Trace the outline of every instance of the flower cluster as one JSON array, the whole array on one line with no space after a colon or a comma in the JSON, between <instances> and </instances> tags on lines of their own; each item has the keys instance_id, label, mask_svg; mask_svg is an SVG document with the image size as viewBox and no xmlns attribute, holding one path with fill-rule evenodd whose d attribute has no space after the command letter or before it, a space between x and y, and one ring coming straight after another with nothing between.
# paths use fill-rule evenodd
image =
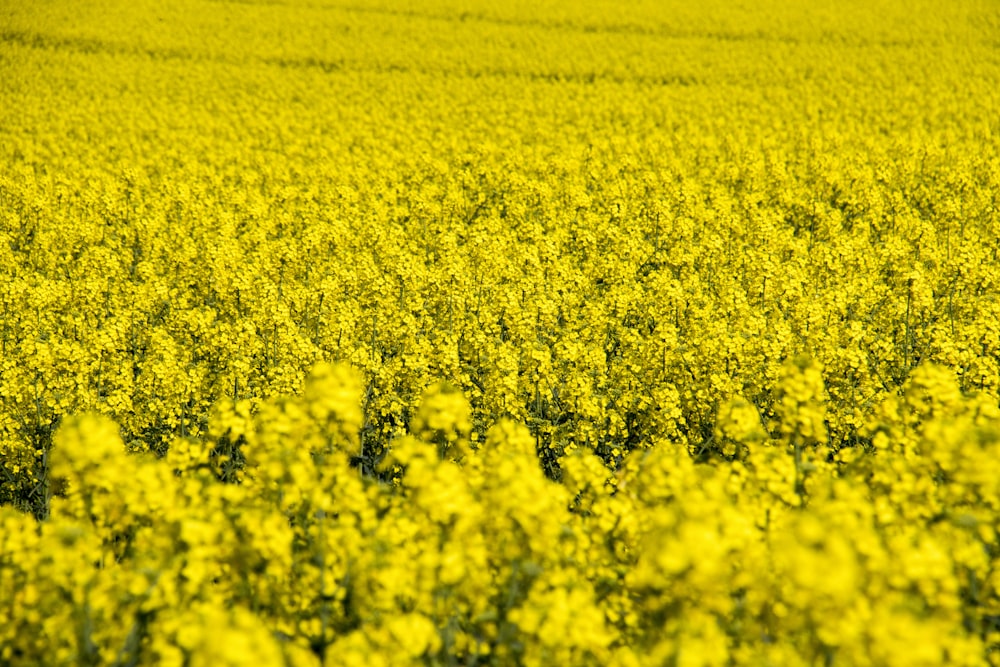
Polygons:
<instances>
[{"instance_id":1,"label":"flower cluster","mask_svg":"<svg viewBox=\"0 0 1000 667\"><path fill-rule=\"evenodd\" d=\"M578 450L561 458L562 480L549 480L537 455L538 439L523 425L503 419L473 441L469 402L448 386L432 388L420 400L413 434L398 437L378 466L387 475L366 474L361 466L362 382L348 367L319 364L301 396L266 399L253 413L225 398L215 407L205 438L175 436L164 458L128 451L114 423L104 416L76 416L59 427L52 446L50 512L45 522L5 507L0 579L12 594L0 609L2 660L22 664L74 661L176 664L444 664L451 661L473 664L715 665L800 664L834 660L861 665L980 664L999 640L1000 580L1000 412L993 398L963 395L953 374L940 366L920 366L901 393L880 405L880 419L867 425L872 447L841 449L834 458L801 453L829 445L807 424L768 435L752 406L742 398L731 401L718 430L740 453L698 462L675 441L628 453L614 474L594 453ZM784 369L783 392L800 385L816 366L795 361Z\"/></svg>"}]
</instances>

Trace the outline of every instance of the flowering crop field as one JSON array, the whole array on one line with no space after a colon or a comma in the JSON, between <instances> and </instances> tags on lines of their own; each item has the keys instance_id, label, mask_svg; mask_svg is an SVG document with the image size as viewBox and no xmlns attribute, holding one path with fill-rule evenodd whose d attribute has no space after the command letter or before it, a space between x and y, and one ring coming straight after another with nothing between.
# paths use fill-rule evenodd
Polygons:
<instances>
[{"instance_id":1,"label":"flowering crop field","mask_svg":"<svg viewBox=\"0 0 1000 667\"><path fill-rule=\"evenodd\" d=\"M15 665L351 665L875 666L1000 665L1000 6L991 0L631 0L0 0L0 663Z\"/></svg>"}]
</instances>

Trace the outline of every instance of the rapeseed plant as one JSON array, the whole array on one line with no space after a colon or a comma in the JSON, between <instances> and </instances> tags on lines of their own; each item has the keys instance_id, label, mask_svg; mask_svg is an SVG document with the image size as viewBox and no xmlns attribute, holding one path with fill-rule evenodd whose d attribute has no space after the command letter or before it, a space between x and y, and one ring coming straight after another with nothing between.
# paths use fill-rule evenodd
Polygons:
<instances>
[{"instance_id":1,"label":"rapeseed plant","mask_svg":"<svg viewBox=\"0 0 1000 667\"><path fill-rule=\"evenodd\" d=\"M749 7L667 2L603 3L391 0L367 6L89 0L7 6L0 15L0 554L0 662L7 664L326 664L875 665L1000 664L1000 304L997 295L998 212L996 10L980 0L869 3L832 15L815 3L762 0Z\"/></svg>"}]
</instances>

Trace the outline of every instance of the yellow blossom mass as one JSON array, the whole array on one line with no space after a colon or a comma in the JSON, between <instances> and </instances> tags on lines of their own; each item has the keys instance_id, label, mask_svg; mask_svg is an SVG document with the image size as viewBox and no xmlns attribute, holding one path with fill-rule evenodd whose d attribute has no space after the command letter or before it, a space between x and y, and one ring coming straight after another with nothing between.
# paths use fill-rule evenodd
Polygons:
<instances>
[{"instance_id":1,"label":"yellow blossom mass","mask_svg":"<svg viewBox=\"0 0 1000 667\"><path fill-rule=\"evenodd\" d=\"M753 0L742 4L718 0L58 0L0 3L0 665L611 665L619 667L785 665L915 666L1000 664L1000 7L990 0Z\"/></svg>"}]
</instances>

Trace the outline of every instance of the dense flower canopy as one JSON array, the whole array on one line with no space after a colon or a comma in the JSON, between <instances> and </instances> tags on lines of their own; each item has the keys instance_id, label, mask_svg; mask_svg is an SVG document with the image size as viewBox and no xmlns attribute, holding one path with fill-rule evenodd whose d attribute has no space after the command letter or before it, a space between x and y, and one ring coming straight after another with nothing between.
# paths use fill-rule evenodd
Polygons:
<instances>
[{"instance_id":1,"label":"dense flower canopy","mask_svg":"<svg viewBox=\"0 0 1000 667\"><path fill-rule=\"evenodd\" d=\"M487 0L57 0L0 7L0 661L6 664L347 665L1000 665L1000 9L990 0L711 1Z\"/></svg>"}]
</instances>

